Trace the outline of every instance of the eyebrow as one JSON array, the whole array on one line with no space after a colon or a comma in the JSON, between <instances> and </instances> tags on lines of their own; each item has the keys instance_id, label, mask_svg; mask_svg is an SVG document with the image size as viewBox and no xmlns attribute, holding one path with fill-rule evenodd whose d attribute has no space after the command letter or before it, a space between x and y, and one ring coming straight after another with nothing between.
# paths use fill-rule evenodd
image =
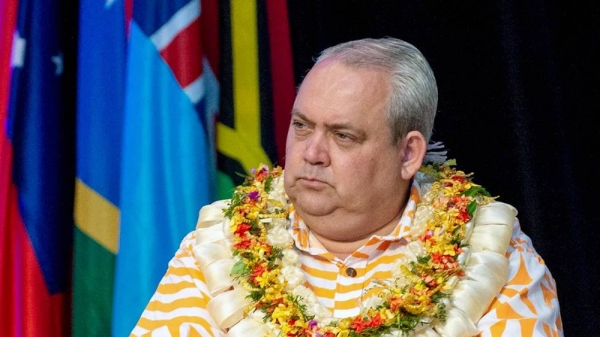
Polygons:
<instances>
[{"instance_id":1,"label":"eyebrow","mask_svg":"<svg viewBox=\"0 0 600 337\"><path fill-rule=\"evenodd\" d=\"M309 118L298 110L294 108L293 108L291 112L293 118L293 116L295 116L300 118L310 123L313 123Z\"/></svg>"}]
</instances>

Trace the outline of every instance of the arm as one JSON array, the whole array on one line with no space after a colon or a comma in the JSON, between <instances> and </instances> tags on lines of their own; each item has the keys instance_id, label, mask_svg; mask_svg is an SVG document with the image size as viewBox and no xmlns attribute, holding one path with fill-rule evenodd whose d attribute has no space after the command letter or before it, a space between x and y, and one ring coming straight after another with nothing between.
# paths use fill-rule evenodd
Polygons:
<instances>
[{"instance_id":1,"label":"arm","mask_svg":"<svg viewBox=\"0 0 600 337\"><path fill-rule=\"evenodd\" d=\"M480 337L512 337L519 336L523 337L540 336L563 336L562 325L555 281L545 263L535 250L529 237L521 231L518 220L515 220L513 234L507 254L509 261L509 268L507 282L489 307L487 312L480 320L477 325Z\"/></svg>"},{"instance_id":2,"label":"arm","mask_svg":"<svg viewBox=\"0 0 600 337\"><path fill-rule=\"evenodd\" d=\"M192 248L195 243L195 230L184 238L179 249L169 263L168 269L134 329L129 337L148 336L216 336L226 336L209 314L206 307L210 297L203 275L199 268L192 252Z\"/></svg>"}]
</instances>

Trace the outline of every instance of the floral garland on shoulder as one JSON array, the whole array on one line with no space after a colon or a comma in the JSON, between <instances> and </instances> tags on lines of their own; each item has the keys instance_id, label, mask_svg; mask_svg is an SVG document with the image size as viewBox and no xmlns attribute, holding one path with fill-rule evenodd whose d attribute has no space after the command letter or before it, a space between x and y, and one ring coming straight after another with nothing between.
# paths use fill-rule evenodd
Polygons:
<instances>
[{"instance_id":1,"label":"floral garland on shoulder","mask_svg":"<svg viewBox=\"0 0 600 337\"><path fill-rule=\"evenodd\" d=\"M412 335L433 336L446 335L461 336L473 335L476 322L499 290L505 280L508 263L503 258L512 230L512 222L516 213L512 206L496 202L484 188L474 183L471 175L455 169L453 160L440 164L430 164L422 167L417 177L424 193L416 210L406 257L394 267L392 278L377 282L380 288L377 296L362 304L360 313L356 317L334 318L329 310L321 305L312 291L304 286L304 277L292 238L288 231L291 207L283 189L283 171L281 167L270 168L261 164L235 191L232 198L223 210L228 229L227 238L233 262L230 272L233 282L232 287L245 295L243 316L237 318L220 320L231 335L239 335L274 336L352 337L357 336L405 336ZM476 235L486 237L475 244L475 251L488 259L485 264L496 266L494 273L479 271L468 277L467 272L473 242L478 240L472 237L476 226L474 219L477 210L494 204L505 205L510 212L505 207L491 224L493 230L485 229ZM485 289L462 286L460 280L478 278ZM223 315L217 308L223 305L223 298L218 302L218 294L208 308L217 316ZM478 296L483 296L483 303L475 305L471 299L462 302L456 298L461 294L475 296L475 301L482 301ZM489 235L502 242L487 246Z\"/></svg>"}]
</instances>

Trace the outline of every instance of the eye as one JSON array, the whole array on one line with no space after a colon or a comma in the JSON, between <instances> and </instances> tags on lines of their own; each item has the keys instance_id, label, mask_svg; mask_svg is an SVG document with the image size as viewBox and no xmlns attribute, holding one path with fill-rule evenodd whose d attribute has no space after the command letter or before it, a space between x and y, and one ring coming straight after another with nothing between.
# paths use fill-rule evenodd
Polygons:
<instances>
[{"instance_id":1,"label":"eye","mask_svg":"<svg viewBox=\"0 0 600 337\"><path fill-rule=\"evenodd\" d=\"M294 120L293 119L292 124L295 129L301 130L306 128L307 127L305 123L299 120Z\"/></svg>"},{"instance_id":2,"label":"eye","mask_svg":"<svg viewBox=\"0 0 600 337\"><path fill-rule=\"evenodd\" d=\"M311 129L310 125L303 120L301 119L293 119L291 123L291 128L293 128L294 132L297 136L305 136L309 134L311 130Z\"/></svg>"},{"instance_id":3,"label":"eye","mask_svg":"<svg viewBox=\"0 0 600 337\"><path fill-rule=\"evenodd\" d=\"M350 136L348 134L344 133L337 133L336 136L338 139L345 140L350 139Z\"/></svg>"},{"instance_id":4,"label":"eye","mask_svg":"<svg viewBox=\"0 0 600 337\"><path fill-rule=\"evenodd\" d=\"M354 138L351 134L343 132L337 132L336 131L335 136L338 140L345 141L350 141L354 140Z\"/></svg>"}]
</instances>

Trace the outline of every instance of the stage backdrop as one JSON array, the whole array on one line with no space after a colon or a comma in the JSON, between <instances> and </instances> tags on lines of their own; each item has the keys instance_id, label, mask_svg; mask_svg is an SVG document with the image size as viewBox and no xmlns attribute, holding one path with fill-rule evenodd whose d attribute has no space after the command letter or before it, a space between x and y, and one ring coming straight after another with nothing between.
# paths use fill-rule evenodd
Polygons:
<instances>
[{"instance_id":1,"label":"stage backdrop","mask_svg":"<svg viewBox=\"0 0 600 337\"><path fill-rule=\"evenodd\" d=\"M232 187L258 163L283 164L285 137L295 90L321 49L336 43L356 38L394 36L415 44L429 60L438 80L440 99L434 139L443 142L463 170L475 173L476 181L518 209L522 226L556 279L566 336L596 336L600 331L600 283L595 260L600 252L594 227L600 220L595 193L600 190L594 163L598 161L599 136L594 99L599 96L600 4L503 0L476 3L401 1L302 0L203 0L149 1L129 0L89 1L0 0L0 229L0 317L0 336L48 336L125 336L133 326L183 235L193 229L200 205L230 195Z\"/></svg>"},{"instance_id":2,"label":"stage backdrop","mask_svg":"<svg viewBox=\"0 0 600 337\"><path fill-rule=\"evenodd\" d=\"M600 66L600 5L592 2L577 3L534 1L530 2L503 0L477 2L385 1L288 1L296 79L300 80L319 50L332 44L355 38L393 36L414 43L429 60L437 78L440 95L434 139L444 143L463 170L475 173L475 181L486 186L489 191L517 208L523 229L531 238L556 280L566 337L600 335L600 278L595 257L600 254L596 228L600 221L596 196L600 186L594 163L599 159L600 132L596 120L599 110L595 100L600 94Z\"/></svg>"}]
</instances>

